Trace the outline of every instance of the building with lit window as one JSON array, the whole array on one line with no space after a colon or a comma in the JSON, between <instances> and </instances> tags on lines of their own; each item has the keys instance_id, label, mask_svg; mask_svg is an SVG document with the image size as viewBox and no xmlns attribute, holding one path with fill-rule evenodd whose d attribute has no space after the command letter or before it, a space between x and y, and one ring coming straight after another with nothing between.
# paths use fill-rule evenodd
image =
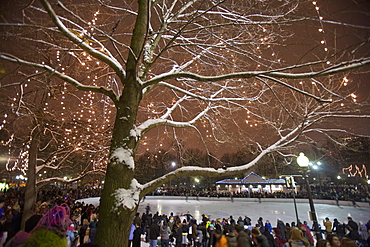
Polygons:
<instances>
[{"instance_id":1,"label":"building with lit window","mask_svg":"<svg viewBox=\"0 0 370 247\"><path fill-rule=\"evenodd\" d=\"M216 183L217 192L221 192L244 193L251 193L256 192L263 193L265 192L270 193L274 192L283 191L285 187L286 181L285 179L266 179L252 172L242 179L226 179L218 181Z\"/></svg>"}]
</instances>

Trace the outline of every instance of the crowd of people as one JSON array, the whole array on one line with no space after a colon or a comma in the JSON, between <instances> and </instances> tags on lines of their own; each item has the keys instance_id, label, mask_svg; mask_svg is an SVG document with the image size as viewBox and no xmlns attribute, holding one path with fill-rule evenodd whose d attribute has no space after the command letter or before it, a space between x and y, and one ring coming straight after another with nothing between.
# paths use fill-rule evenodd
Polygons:
<instances>
[{"instance_id":1,"label":"crowd of people","mask_svg":"<svg viewBox=\"0 0 370 247\"><path fill-rule=\"evenodd\" d=\"M149 243L149 247L153 247L157 246L166 247L170 246L181 247L191 246L198 247L308 247L312 246L323 247L344 247L369 246L370 219L365 225L363 222L357 223L349 216L347 223L341 223L335 218L333 224L327 217L323 223L325 230L319 233L319 240L315 241L313 232L306 222L297 222L285 223L279 218L274 227L271 222L260 217L254 223L252 219L247 216L235 218L232 216L226 219L211 219L203 214L200 222L194 219L189 212L181 215L168 215L151 214L149 203L146 208L146 212L141 215L138 212L132 224L131 235L132 247L141 247L140 237L145 236L144 241Z\"/></svg>"},{"instance_id":2,"label":"crowd of people","mask_svg":"<svg viewBox=\"0 0 370 247\"><path fill-rule=\"evenodd\" d=\"M215 189L189 188L185 187L169 187L167 188L160 188L152 192L150 195L155 196L178 196L201 197L223 197L246 198L292 198L293 194L290 192L276 191L278 192L230 192L218 191ZM354 185L337 185L311 185L312 195L314 199L324 199L342 201L370 202L368 186ZM82 188L69 189L54 187L43 189L38 192L38 199L42 201L46 201L52 198L66 197L73 200L91 197L99 197L101 194L101 188L89 186ZM24 194L24 188L11 188L8 193L12 193L14 197L22 198ZM303 189L298 191L295 195L296 198L307 198L306 190Z\"/></svg>"},{"instance_id":3,"label":"crowd of people","mask_svg":"<svg viewBox=\"0 0 370 247\"><path fill-rule=\"evenodd\" d=\"M293 196L292 192L277 191L275 192L248 191L240 192L230 192L211 190L206 190L198 188L170 187L172 188L167 188L159 189L153 192L152 195L157 196L188 196L211 197L224 197L247 198L292 198ZM370 198L363 195L369 195L368 186L366 185L339 185L325 184L323 185L310 185L313 198L318 199L338 200L347 201L370 202ZM302 187L295 195L296 198L307 198L308 196L306 190Z\"/></svg>"},{"instance_id":4,"label":"crowd of people","mask_svg":"<svg viewBox=\"0 0 370 247\"><path fill-rule=\"evenodd\" d=\"M366 222L356 222L349 216L347 222L339 222L336 218L331 221L327 217L322 224L323 229L318 241L314 241L314 234L306 222L298 222L284 223L280 218L273 227L271 222L260 217L253 220L247 216L230 217L226 219L212 219L203 214L200 222L193 218L189 212L181 215L175 215L171 213L167 216L152 212L148 203L145 212L137 214L132 223L129 240L130 246L139 247L144 243L152 247L160 246L165 247L173 246L178 247L307 247L315 246L320 247L354 247L358 246L365 247L369 246L370 220ZM71 247L93 245L98 227L99 220L98 207L75 201L81 197L89 196L88 190L52 188L39 190L37 202L34 206L34 214L26 223L24 230L21 230L21 222L23 202L23 191L19 189L11 189L0 195L0 247L5 246L9 247L22 246L66 246Z\"/></svg>"}]
</instances>

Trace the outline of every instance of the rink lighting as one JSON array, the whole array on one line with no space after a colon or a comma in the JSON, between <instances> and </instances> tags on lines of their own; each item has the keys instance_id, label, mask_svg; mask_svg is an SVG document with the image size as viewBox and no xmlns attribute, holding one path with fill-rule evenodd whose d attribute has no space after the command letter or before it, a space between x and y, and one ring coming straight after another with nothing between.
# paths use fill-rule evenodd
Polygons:
<instances>
[{"instance_id":1,"label":"rink lighting","mask_svg":"<svg viewBox=\"0 0 370 247\"><path fill-rule=\"evenodd\" d=\"M303 168L304 176L305 179L308 196L310 208L310 215L312 218L311 220L313 221L315 236L316 234L316 239L317 241L322 238L321 237L317 218L313 201L311 189L309 183L308 177L306 173L308 169L309 163L310 163L308 158L307 158L303 152L302 151L299 155L298 159L297 157L297 162L300 167Z\"/></svg>"}]
</instances>

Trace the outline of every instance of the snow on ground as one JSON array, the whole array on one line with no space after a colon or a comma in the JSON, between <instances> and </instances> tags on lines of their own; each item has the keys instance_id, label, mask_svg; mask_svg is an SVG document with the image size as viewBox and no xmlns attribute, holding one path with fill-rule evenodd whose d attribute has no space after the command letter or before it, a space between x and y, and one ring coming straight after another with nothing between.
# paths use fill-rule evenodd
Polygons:
<instances>
[{"instance_id":1,"label":"snow on ground","mask_svg":"<svg viewBox=\"0 0 370 247\"><path fill-rule=\"evenodd\" d=\"M172 211L175 215L190 212L199 223L203 214L209 216L211 220L218 218L228 218L231 214L235 220L240 216L244 217L246 215L252 219L252 225L256 224L259 217L263 217L264 221L269 220L275 228L278 217L285 223L296 222L294 206L292 200L286 199L262 199L260 204L257 199L247 198L249 199L235 198L232 203L230 198L204 198L200 197L198 201L196 198L189 198L187 201L185 197L157 197L147 196L145 200L140 203L138 212L143 213L149 202L152 214L156 213L169 215ZM347 223L347 217L350 216L357 222L361 221L365 223L370 219L370 208L369 204L363 203L358 203L359 207L352 207L350 202L344 202L340 201L340 206L335 205L335 201L326 201L326 203L331 203L331 205L325 204L320 204L315 202L315 210L317 215L318 221L321 226L325 217L329 217L332 222L335 217L339 222L343 222ZM309 220L308 212L310 209L307 200L297 200L297 209L299 218L302 222L306 220L311 227L313 222ZM93 198L81 199L79 200L89 204L99 205L99 197Z\"/></svg>"}]
</instances>

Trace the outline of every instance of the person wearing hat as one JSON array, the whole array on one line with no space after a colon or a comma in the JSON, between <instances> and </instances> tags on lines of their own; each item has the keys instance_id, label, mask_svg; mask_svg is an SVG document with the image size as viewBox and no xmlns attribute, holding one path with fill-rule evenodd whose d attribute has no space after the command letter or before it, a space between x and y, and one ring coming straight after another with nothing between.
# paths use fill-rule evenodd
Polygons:
<instances>
[{"instance_id":1,"label":"person wearing hat","mask_svg":"<svg viewBox=\"0 0 370 247\"><path fill-rule=\"evenodd\" d=\"M265 225L265 230L267 228L270 233L272 233L273 229L273 228L269 220L266 220Z\"/></svg>"},{"instance_id":2,"label":"person wearing hat","mask_svg":"<svg viewBox=\"0 0 370 247\"><path fill-rule=\"evenodd\" d=\"M208 227L208 231L207 229L209 237L208 242L208 247L214 247L216 242L215 236L214 233L216 229L214 225L212 224L211 223Z\"/></svg>"}]
</instances>

